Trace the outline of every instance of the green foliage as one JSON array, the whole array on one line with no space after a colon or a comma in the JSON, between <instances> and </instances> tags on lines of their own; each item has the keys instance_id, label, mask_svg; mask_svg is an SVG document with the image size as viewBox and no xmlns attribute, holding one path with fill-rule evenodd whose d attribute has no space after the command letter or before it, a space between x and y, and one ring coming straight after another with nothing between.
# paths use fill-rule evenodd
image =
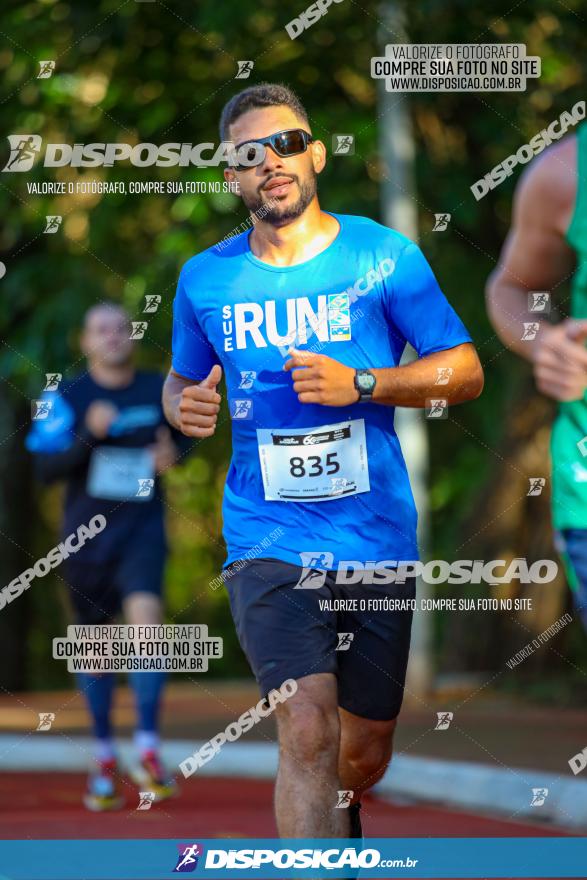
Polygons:
<instances>
[{"instance_id":1,"label":"green foliage","mask_svg":"<svg viewBox=\"0 0 587 880\"><path fill-rule=\"evenodd\" d=\"M264 80L284 82L296 88L309 112L313 133L330 147L333 133L355 133L356 156L331 158L320 182L323 208L379 218L377 155L378 115L376 82L370 78L370 59L391 36L382 25L377 4L347 2L331 6L327 15L293 42L283 26L308 4L285 5L275 0L227 4L211 0L148 3L101 0L86 4L48 0L12 3L5 12L3 30L10 36L0 53L5 95L0 111L3 132L40 133L46 142L218 142L217 122L224 102L243 86ZM406 4L408 37L412 42L520 41L543 59L543 75L522 94L421 94L396 97L412 107L417 143L416 179L422 244L447 294L471 330L486 368L487 384L482 399L460 410L433 435L431 475L433 553L453 558L463 517L478 504L497 461L506 405L516 393L518 365L497 340L486 318L483 294L485 279L494 266L509 220L512 192L518 173L479 204L468 187L581 97L585 43L578 0L513 5L507 0L473 4L459 0L422 0ZM70 372L82 366L74 343L84 310L102 297L120 300L138 318L147 292L161 294L162 303L140 348L143 363L165 370L169 364L172 303L179 268L190 256L222 238L246 218L238 198L209 195L41 196L27 194L26 182L102 178L110 180L222 180L221 169L137 169L122 164L114 169L34 169L28 174L2 174L0 198L3 220L0 242L7 273L2 280L0 372L9 377L8 392L20 401L37 395L48 371ZM169 529L174 549L168 566L168 607L173 619L210 622L230 640L224 674L243 669L223 593L207 586L223 561L220 506L222 485L229 458L229 420L225 417L216 441L200 444L189 461L168 477ZM42 604L35 605L33 641L39 669L34 681L42 681ZM431 234L434 212L452 212L451 231ZM55 235L42 235L46 214L63 214L63 228ZM57 68L51 80L36 79L40 59L57 59ZM234 80L237 59L256 61L249 81Z\"/></svg>"}]
</instances>

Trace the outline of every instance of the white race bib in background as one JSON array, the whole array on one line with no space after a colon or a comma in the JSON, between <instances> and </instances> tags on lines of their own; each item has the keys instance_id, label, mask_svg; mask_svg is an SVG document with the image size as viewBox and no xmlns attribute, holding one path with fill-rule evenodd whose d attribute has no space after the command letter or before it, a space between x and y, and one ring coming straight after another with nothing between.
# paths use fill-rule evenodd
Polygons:
<instances>
[{"instance_id":1,"label":"white race bib in background","mask_svg":"<svg viewBox=\"0 0 587 880\"><path fill-rule=\"evenodd\" d=\"M147 449L118 447L114 446L99 446L93 451L90 461L86 489L87 493L93 497L111 500L138 501L147 501L152 497L154 490L154 462L152 453Z\"/></svg>"}]
</instances>

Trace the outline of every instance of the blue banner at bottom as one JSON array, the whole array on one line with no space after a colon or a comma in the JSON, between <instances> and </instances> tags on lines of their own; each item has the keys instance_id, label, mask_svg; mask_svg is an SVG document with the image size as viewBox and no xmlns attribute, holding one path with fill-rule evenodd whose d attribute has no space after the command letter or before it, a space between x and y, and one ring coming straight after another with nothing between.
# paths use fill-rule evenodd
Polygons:
<instances>
[{"instance_id":1,"label":"blue banner at bottom","mask_svg":"<svg viewBox=\"0 0 587 880\"><path fill-rule=\"evenodd\" d=\"M0 880L160 880L182 874L223 880L275 878L357 877L364 878L492 878L585 878L587 874L587 837L525 838L369 838L359 844L358 840L288 839L100 840L38 840L0 841Z\"/></svg>"}]
</instances>

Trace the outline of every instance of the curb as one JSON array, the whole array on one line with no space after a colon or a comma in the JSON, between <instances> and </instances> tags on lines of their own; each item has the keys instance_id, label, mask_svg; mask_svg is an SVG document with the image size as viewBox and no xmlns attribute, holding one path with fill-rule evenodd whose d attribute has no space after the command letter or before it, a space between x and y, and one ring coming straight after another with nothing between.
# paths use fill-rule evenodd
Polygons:
<instances>
[{"instance_id":1,"label":"curb","mask_svg":"<svg viewBox=\"0 0 587 880\"><path fill-rule=\"evenodd\" d=\"M423 802L440 803L444 806L487 813L496 813L513 820L530 819L534 821L547 821L568 829L587 829L587 781L530 768L505 768L470 762L449 761L422 757L410 757L401 755L393 759L392 765L374 791L385 798L408 798ZM548 789L548 794L541 806L531 806L533 788Z\"/></svg>"}]
</instances>

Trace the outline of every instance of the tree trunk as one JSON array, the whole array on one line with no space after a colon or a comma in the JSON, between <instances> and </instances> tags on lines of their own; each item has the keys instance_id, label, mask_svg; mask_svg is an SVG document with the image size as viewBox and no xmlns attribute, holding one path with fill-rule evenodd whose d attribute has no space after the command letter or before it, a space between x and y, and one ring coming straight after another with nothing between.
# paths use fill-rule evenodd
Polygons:
<instances>
[{"instance_id":1,"label":"tree trunk","mask_svg":"<svg viewBox=\"0 0 587 880\"><path fill-rule=\"evenodd\" d=\"M412 126L407 97L386 91L384 80L378 80L379 145L381 161L381 198L383 223L416 241L418 229L413 167L415 154ZM402 448L418 513L418 541L421 555L424 559L428 542L428 450L427 433L422 412L416 409L396 407L394 425ZM406 692L415 698L426 694L432 689L433 675L431 650L432 638L431 618L429 614L418 610L414 613L410 657L407 674ZM385 53L385 43L408 41L405 31L403 12L395 1L387 0L380 6L380 18L383 25L379 37L381 53ZM418 578L418 596L423 599L431 593L428 585ZM401 363L407 363L415 358L415 352L408 345Z\"/></svg>"},{"instance_id":2,"label":"tree trunk","mask_svg":"<svg viewBox=\"0 0 587 880\"><path fill-rule=\"evenodd\" d=\"M34 534L32 486L30 460L24 447L24 438L30 418L30 407L24 399L15 404L14 397L5 383L0 383L0 513L0 590L34 562L31 556L31 538ZM0 692L24 690L26 684L26 641L29 617L29 596L25 592L0 609Z\"/></svg>"}]
</instances>

